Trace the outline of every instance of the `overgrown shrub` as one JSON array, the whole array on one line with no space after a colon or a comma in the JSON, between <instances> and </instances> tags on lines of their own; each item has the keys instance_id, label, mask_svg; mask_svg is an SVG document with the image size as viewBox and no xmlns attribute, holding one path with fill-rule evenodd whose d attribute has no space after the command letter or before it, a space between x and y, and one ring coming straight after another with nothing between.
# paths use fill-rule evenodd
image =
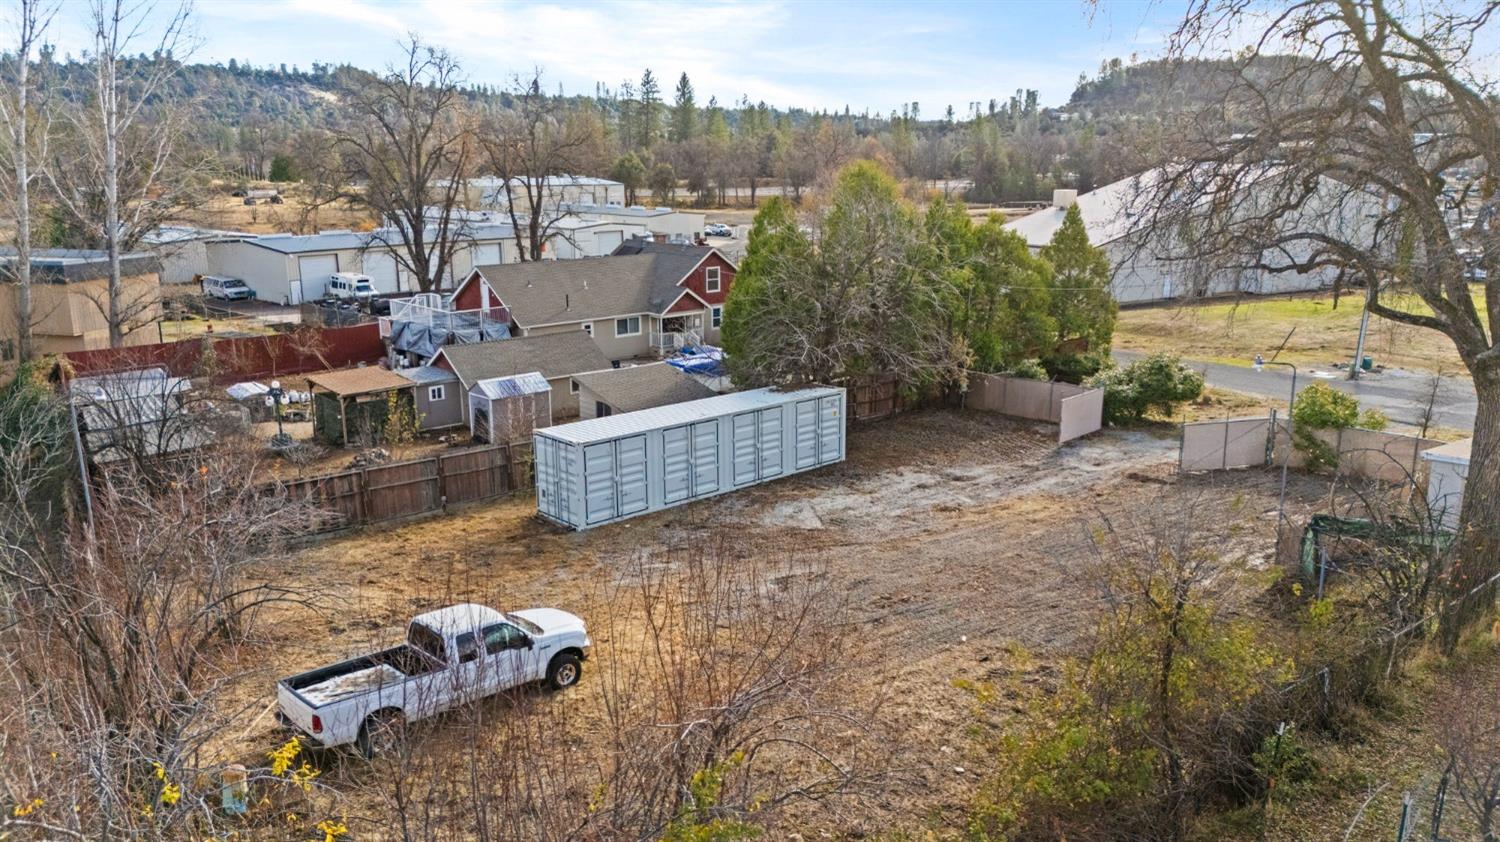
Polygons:
<instances>
[{"instance_id":1,"label":"overgrown shrub","mask_svg":"<svg viewBox=\"0 0 1500 842\"><path fill-rule=\"evenodd\" d=\"M1049 376L1047 371L1040 361L1034 358L1029 358L1020 361L1003 373L1012 377L1041 381L1049 381Z\"/></svg>"},{"instance_id":2,"label":"overgrown shrub","mask_svg":"<svg viewBox=\"0 0 1500 842\"><path fill-rule=\"evenodd\" d=\"M1107 352L1092 351L1084 354L1070 354L1054 357L1044 362L1051 377L1063 382L1078 384L1112 367L1113 363Z\"/></svg>"},{"instance_id":3,"label":"overgrown shrub","mask_svg":"<svg viewBox=\"0 0 1500 842\"><path fill-rule=\"evenodd\" d=\"M1164 415L1170 415L1180 403L1197 399L1204 389L1203 375L1182 364L1179 358L1169 354L1156 354L1123 367L1102 371L1087 379L1084 385L1104 390L1104 420L1111 425L1138 423L1152 410Z\"/></svg>"},{"instance_id":4,"label":"overgrown shrub","mask_svg":"<svg viewBox=\"0 0 1500 842\"><path fill-rule=\"evenodd\" d=\"M1385 414L1373 409L1360 411L1357 398L1323 383L1315 382L1299 392L1292 407L1293 445L1303 454L1310 469L1335 468L1338 461L1337 450L1315 436L1318 431L1356 428L1383 430L1389 422Z\"/></svg>"}]
</instances>

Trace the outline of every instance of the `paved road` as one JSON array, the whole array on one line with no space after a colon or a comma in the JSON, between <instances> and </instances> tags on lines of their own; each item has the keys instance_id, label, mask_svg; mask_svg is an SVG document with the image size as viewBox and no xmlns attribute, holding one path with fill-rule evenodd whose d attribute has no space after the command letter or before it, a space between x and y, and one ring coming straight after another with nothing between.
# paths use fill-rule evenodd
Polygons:
<instances>
[{"instance_id":1,"label":"paved road","mask_svg":"<svg viewBox=\"0 0 1500 842\"><path fill-rule=\"evenodd\" d=\"M1391 369L1379 374L1367 374L1357 381L1347 381L1344 372L1298 367L1297 389L1317 380L1358 397L1362 407L1378 409L1395 423L1419 427L1432 390L1431 375ZM1289 396L1292 373L1285 366L1268 366L1258 372L1248 365L1240 366L1185 360L1193 368L1204 372L1208 386L1283 400ZM1443 377L1440 382L1431 425L1472 431L1478 403L1471 381L1463 378ZM1145 355L1135 352L1114 350L1115 359L1128 363Z\"/></svg>"}]
</instances>

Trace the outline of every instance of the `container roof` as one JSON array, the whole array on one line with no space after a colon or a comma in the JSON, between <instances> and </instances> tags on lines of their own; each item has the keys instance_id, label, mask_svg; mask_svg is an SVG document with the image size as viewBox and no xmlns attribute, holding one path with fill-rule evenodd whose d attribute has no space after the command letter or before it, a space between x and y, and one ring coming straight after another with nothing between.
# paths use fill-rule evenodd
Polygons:
<instances>
[{"instance_id":1,"label":"container roof","mask_svg":"<svg viewBox=\"0 0 1500 842\"><path fill-rule=\"evenodd\" d=\"M836 387L813 386L785 391L774 388L764 388L592 419L536 430L535 435L574 444L585 444L682 424L779 405L791 401L843 394L844 390Z\"/></svg>"}]
</instances>

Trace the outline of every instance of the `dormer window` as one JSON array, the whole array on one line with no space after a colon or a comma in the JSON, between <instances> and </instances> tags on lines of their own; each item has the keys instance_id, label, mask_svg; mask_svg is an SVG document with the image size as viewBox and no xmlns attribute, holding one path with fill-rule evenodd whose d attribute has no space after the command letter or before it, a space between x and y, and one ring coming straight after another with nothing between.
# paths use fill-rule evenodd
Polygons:
<instances>
[{"instance_id":1,"label":"dormer window","mask_svg":"<svg viewBox=\"0 0 1500 842\"><path fill-rule=\"evenodd\" d=\"M705 270L705 291L708 293L718 293L721 289L721 271L720 267L707 267Z\"/></svg>"}]
</instances>

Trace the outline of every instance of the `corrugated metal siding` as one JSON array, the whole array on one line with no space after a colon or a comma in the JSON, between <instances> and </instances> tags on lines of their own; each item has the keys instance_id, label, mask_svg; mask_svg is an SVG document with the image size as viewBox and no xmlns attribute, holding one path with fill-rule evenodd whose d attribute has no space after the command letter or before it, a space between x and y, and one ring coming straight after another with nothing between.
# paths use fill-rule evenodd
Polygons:
<instances>
[{"instance_id":1,"label":"corrugated metal siding","mask_svg":"<svg viewBox=\"0 0 1500 842\"><path fill-rule=\"evenodd\" d=\"M538 508L540 515L571 528L582 529L703 498L844 459L845 397L843 389L819 388L787 392L757 390L538 430L534 435Z\"/></svg>"}]
</instances>

